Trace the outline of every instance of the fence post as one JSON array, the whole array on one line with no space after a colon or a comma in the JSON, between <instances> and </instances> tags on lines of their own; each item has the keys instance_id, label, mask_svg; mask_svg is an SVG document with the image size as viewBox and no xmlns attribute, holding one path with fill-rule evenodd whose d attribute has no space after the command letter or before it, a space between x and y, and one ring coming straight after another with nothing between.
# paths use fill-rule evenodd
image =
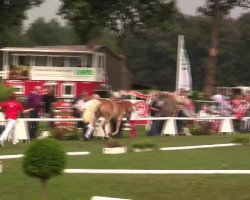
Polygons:
<instances>
[{"instance_id":1,"label":"fence post","mask_svg":"<svg viewBox=\"0 0 250 200\"><path fill-rule=\"evenodd\" d=\"M223 118L222 123L220 127L220 131L218 132L223 133L233 133L234 131L233 122L232 124L232 119L224 119Z\"/></svg>"},{"instance_id":2,"label":"fence post","mask_svg":"<svg viewBox=\"0 0 250 200\"><path fill-rule=\"evenodd\" d=\"M14 131L15 131L14 133L16 137L17 140L24 140L29 141L30 139L28 130L27 126L27 122L21 119L18 119L16 123Z\"/></svg>"},{"instance_id":3,"label":"fence post","mask_svg":"<svg viewBox=\"0 0 250 200\"><path fill-rule=\"evenodd\" d=\"M178 133L176 124L176 120L174 119L169 119L165 121L163 126L161 134L163 135L167 135L176 136Z\"/></svg>"}]
</instances>

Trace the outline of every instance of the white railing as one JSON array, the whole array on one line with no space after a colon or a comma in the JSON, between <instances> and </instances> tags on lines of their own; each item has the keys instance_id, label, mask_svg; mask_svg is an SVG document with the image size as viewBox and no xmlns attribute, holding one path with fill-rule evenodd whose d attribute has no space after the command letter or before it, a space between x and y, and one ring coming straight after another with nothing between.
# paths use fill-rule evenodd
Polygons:
<instances>
[{"instance_id":1,"label":"white railing","mask_svg":"<svg viewBox=\"0 0 250 200\"><path fill-rule=\"evenodd\" d=\"M238 119L235 117L221 117L217 116L219 117L156 117L138 118L132 119L130 120L139 121L146 121L163 120L195 120L199 121L208 120L229 120ZM34 121L41 122L57 122L64 121L62 122L68 121L72 122L77 121L82 121L82 119L80 118L18 118L18 120L36 122ZM250 117L243 117L242 120L249 120L250 118ZM4 119L0 119L0 122L6 121ZM126 120L125 118L122 120Z\"/></svg>"},{"instance_id":2,"label":"white railing","mask_svg":"<svg viewBox=\"0 0 250 200\"><path fill-rule=\"evenodd\" d=\"M5 71L4 71L0 71L0 77L4 77L5 79L6 73Z\"/></svg>"},{"instance_id":3,"label":"white railing","mask_svg":"<svg viewBox=\"0 0 250 200\"><path fill-rule=\"evenodd\" d=\"M191 117L193 118L185 117L150 117L146 118L142 118L134 119L132 120L139 121L148 121L159 120L163 120L165 121L161 132L161 135L168 135L173 136L178 135L176 120L193 120L197 121L214 120L222 120L222 122L220 128L218 132L221 133L230 133L228 134L235 132L234 129L232 121L236 117ZM15 127L16 134L20 140L29 140L29 137L27 129L27 123L25 122L53 122L51 121L58 122L71 122L82 121L82 119L80 118L20 118L17 120L16 129ZM0 122L2 122L7 121L2 117L0 117ZM250 117L244 117L243 120L249 120L250 118ZM124 130L129 130L126 128L127 124L126 125Z\"/></svg>"}]
</instances>

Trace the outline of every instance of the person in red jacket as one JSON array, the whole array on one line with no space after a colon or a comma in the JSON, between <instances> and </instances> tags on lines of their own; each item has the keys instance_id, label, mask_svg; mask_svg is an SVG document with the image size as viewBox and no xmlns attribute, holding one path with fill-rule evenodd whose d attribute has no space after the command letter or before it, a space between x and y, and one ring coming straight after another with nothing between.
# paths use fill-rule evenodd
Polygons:
<instances>
[{"instance_id":1,"label":"person in red jacket","mask_svg":"<svg viewBox=\"0 0 250 200\"><path fill-rule=\"evenodd\" d=\"M9 135L14 131L12 131L16 123L16 119L18 118L20 113L23 112L23 113L31 111L33 109L29 109L25 110L20 102L16 100L15 94L12 94L9 100L0 103L0 108L3 109L1 108L5 109L5 114L6 124L5 128L1 134L0 139L0 146L2 147L4 146L4 142L8 139ZM18 142L13 132L12 137L13 145L17 144Z\"/></svg>"}]
</instances>

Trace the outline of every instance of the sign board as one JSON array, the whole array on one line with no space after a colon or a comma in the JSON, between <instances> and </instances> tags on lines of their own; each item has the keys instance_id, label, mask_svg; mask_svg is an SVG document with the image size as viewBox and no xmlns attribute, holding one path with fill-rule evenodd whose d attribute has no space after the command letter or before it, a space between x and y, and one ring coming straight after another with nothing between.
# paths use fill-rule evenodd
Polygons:
<instances>
[{"instance_id":1,"label":"sign board","mask_svg":"<svg viewBox=\"0 0 250 200\"><path fill-rule=\"evenodd\" d=\"M33 80L57 80L62 81L60 80L75 81L95 81L96 74L96 70L93 68L73 67L56 67L38 66L32 66L30 72L30 79Z\"/></svg>"}]
</instances>

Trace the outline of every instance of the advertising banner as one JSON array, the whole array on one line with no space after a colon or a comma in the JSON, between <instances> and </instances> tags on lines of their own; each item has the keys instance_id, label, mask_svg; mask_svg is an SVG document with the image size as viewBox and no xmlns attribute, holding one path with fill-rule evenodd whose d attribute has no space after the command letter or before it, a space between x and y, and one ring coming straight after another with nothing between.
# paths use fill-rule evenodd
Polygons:
<instances>
[{"instance_id":1,"label":"advertising banner","mask_svg":"<svg viewBox=\"0 0 250 200\"><path fill-rule=\"evenodd\" d=\"M37 66L32 66L30 72L30 79L33 80L55 80L78 81L96 81L96 72L94 68L73 67L51 67L43 66L45 67Z\"/></svg>"}]
</instances>

